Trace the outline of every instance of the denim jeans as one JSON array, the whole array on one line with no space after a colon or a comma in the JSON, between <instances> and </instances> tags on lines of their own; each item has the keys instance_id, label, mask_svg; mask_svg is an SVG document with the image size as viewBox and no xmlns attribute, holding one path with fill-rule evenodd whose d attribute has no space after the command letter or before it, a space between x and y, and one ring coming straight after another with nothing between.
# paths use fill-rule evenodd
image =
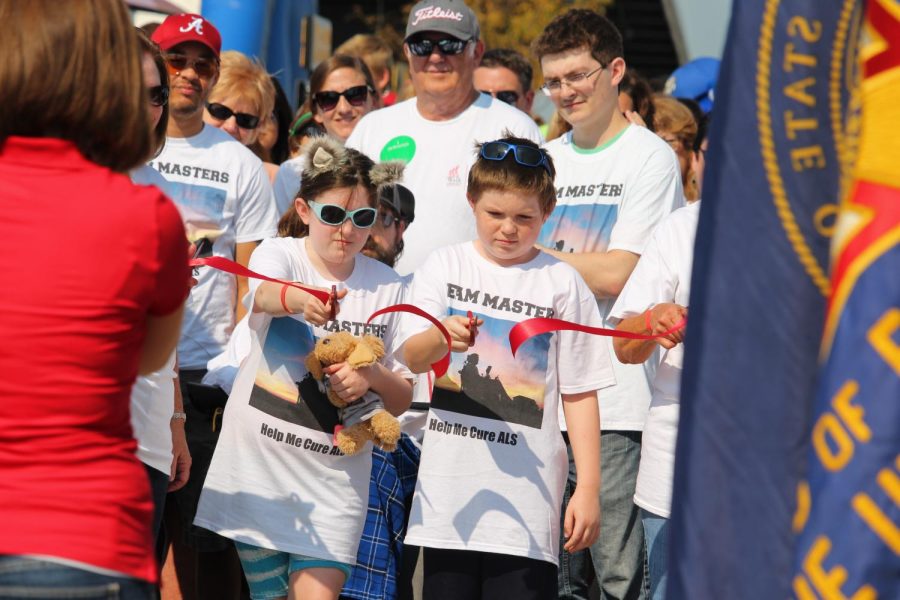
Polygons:
<instances>
[{"instance_id":1,"label":"denim jeans","mask_svg":"<svg viewBox=\"0 0 900 600\"><path fill-rule=\"evenodd\" d=\"M601 488L600 492L601 522L599 539L590 547L590 557L600 590L600 597L604 600L642 600L644 596L644 539L639 510L633 502L641 445L641 431L603 431L601 435ZM560 548L560 597L580 600L587 597L588 583L583 580L584 570L578 563L578 557L565 557L565 551ZM570 454L570 478L574 471L574 465ZM564 574L564 559L568 565ZM564 499L563 516L567 504Z\"/></svg>"},{"instance_id":2,"label":"denim jeans","mask_svg":"<svg viewBox=\"0 0 900 600\"><path fill-rule=\"evenodd\" d=\"M649 582L649 600L664 600L666 589L669 543L669 519L657 515L641 508L641 518L643 526L647 559Z\"/></svg>"},{"instance_id":3,"label":"denim jeans","mask_svg":"<svg viewBox=\"0 0 900 600\"><path fill-rule=\"evenodd\" d=\"M155 596L156 587L147 582L131 578L104 575L44 560L19 556L0 556L0 600L64 600L68 599L89 600L152 600Z\"/></svg>"},{"instance_id":4,"label":"denim jeans","mask_svg":"<svg viewBox=\"0 0 900 600\"><path fill-rule=\"evenodd\" d=\"M575 490L577 475L571 447L567 442L566 447L568 455L569 467L568 476L564 490L562 511L560 517L560 541L558 579L558 600L588 600L590 596L590 588L594 578L589 549L583 549L571 554L563 549L565 543L564 528L565 511L571 497Z\"/></svg>"}]
</instances>

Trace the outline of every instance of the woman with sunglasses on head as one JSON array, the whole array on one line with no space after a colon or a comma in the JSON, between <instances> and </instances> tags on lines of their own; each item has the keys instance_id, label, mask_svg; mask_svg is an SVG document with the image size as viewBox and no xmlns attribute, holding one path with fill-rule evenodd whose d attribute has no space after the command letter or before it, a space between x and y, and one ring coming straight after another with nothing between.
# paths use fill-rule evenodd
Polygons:
<instances>
[{"instance_id":1,"label":"woman with sunglasses on head","mask_svg":"<svg viewBox=\"0 0 900 600\"><path fill-rule=\"evenodd\" d=\"M10 28L0 39L0 198L5 216L0 222L0 274L6 283L0 314L0 396L0 597L151 599L158 575L151 545L152 502L146 472L138 457L129 417L129 395L136 376L162 369L176 345L188 286L187 245L178 209L158 189L133 185L126 174L149 159L158 144L148 113L148 91L142 82L141 53L126 6L118 0L36 0L0 5L0 20Z\"/></svg>"},{"instance_id":2,"label":"woman with sunglasses on head","mask_svg":"<svg viewBox=\"0 0 900 600\"><path fill-rule=\"evenodd\" d=\"M252 148L257 141L265 121L271 119L275 104L275 88L268 73L258 62L237 51L224 51L221 55L219 77L209 96L204 113L204 122L225 131L244 145ZM269 162L263 162L271 182L278 170L278 166Z\"/></svg>"},{"instance_id":3,"label":"woman with sunglasses on head","mask_svg":"<svg viewBox=\"0 0 900 600\"><path fill-rule=\"evenodd\" d=\"M344 143L363 116L380 107L381 98L375 91L375 85L370 71L361 59L344 55L335 55L317 66L310 78L310 94L303 112L311 112L312 121L319 124L330 137ZM281 166L273 184L278 212L282 214L291 207L300 184L304 164L301 157L287 161Z\"/></svg>"},{"instance_id":4,"label":"woman with sunglasses on head","mask_svg":"<svg viewBox=\"0 0 900 600\"><path fill-rule=\"evenodd\" d=\"M368 325L367 318L376 310L402 301L403 283L391 268L360 253L376 220L376 187L399 179L402 169L376 165L367 157L326 137L311 142L305 155L307 165L292 216L308 227L307 237L265 239L251 257L250 268L266 276L332 292L327 303L299 289L281 283L253 281L251 285L252 311L249 323L253 349L241 366L225 409L222 432L203 489L195 524L235 540L253 598L337 598L355 560L367 510L372 462L370 444L354 455L344 456L333 443L339 415L307 370L305 360L317 341L332 332L347 331L355 335L372 334L382 339L388 354L382 362L353 370L344 362L326 368L330 389L350 403L371 391L380 396L386 409L396 415L405 411L411 400L411 375L392 358L394 318L381 316Z\"/></svg>"}]
</instances>

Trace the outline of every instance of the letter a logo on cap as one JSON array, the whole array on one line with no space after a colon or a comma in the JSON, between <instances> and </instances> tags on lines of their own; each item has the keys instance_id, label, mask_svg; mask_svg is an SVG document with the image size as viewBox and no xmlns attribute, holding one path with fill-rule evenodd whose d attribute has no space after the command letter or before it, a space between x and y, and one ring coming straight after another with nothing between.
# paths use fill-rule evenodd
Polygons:
<instances>
[{"instance_id":1,"label":"letter a logo on cap","mask_svg":"<svg viewBox=\"0 0 900 600\"><path fill-rule=\"evenodd\" d=\"M194 17L192 21L185 26L180 27L179 31L186 33L194 29L198 35L203 35L203 19L200 17Z\"/></svg>"}]
</instances>

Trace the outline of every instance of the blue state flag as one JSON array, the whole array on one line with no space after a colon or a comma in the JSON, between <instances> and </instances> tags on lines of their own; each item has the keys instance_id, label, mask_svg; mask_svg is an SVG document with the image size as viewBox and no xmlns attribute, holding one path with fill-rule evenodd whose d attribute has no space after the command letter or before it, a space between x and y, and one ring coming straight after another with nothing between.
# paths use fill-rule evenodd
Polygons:
<instances>
[{"instance_id":1,"label":"blue state flag","mask_svg":"<svg viewBox=\"0 0 900 600\"><path fill-rule=\"evenodd\" d=\"M849 187L859 123L856 58L861 17L861 0L744 0L735 2L716 93L701 214L696 241L681 396L681 412L674 479L668 589L669 600L781 600L792 595L794 536L792 529L798 487L805 474L812 400L815 392L819 347L831 284L829 276L829 247L842 195Z\"/></svg>"},{"instance_id":2,"label":"blue state flag","mask_svg":"<svg viewBox=\"0 0 900 600\"><path fill-rule=\"evenodd\" d=\"M822 344L823 367L813 409L808 479L801 484L795 526L798 533L792 590L799 600L838 599L872 600L900 598L900 169L897 161L900 154L900 6L896 0L868 0L861 57L862 70L861 93L862 125L853 188L841 208L833 246L832 286Z\"/></svg>"}]
</instances>

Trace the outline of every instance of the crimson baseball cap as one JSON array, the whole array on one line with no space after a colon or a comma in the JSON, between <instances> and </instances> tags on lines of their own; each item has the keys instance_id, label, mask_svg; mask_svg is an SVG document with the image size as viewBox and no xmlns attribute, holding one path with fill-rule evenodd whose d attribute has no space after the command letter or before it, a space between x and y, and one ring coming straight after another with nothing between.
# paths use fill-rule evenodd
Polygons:
<instances>
[{"instance_id":1,"label":"crimson baseball cap","mask_svg":"<svg viewBox=\"0 0 900 600\"><path fill-rule=\"evenodd\" d=\"M218 59L221 51L221 36L218 30L208 21L200 15L188 13L176 15L170 15L163 22L152 34L151 39L159 45L162 50L166 51L179 44L187 42L197 42L209 48Z\"/></svg>"},{"instance_id":2,"label":"crimson baseball cap","mask_svg":"<svg viewBox=\"0 0 900 600\"><path fill-rule=\"evenodd\" d=\"M461 0L421 0L413 6L410 12L404 40L408 40L413 35L423 32L435 32L444 33L463 41L478 40L480 36L480 30L477 18L473 11Z\"/></svg>"}]
</instances>

